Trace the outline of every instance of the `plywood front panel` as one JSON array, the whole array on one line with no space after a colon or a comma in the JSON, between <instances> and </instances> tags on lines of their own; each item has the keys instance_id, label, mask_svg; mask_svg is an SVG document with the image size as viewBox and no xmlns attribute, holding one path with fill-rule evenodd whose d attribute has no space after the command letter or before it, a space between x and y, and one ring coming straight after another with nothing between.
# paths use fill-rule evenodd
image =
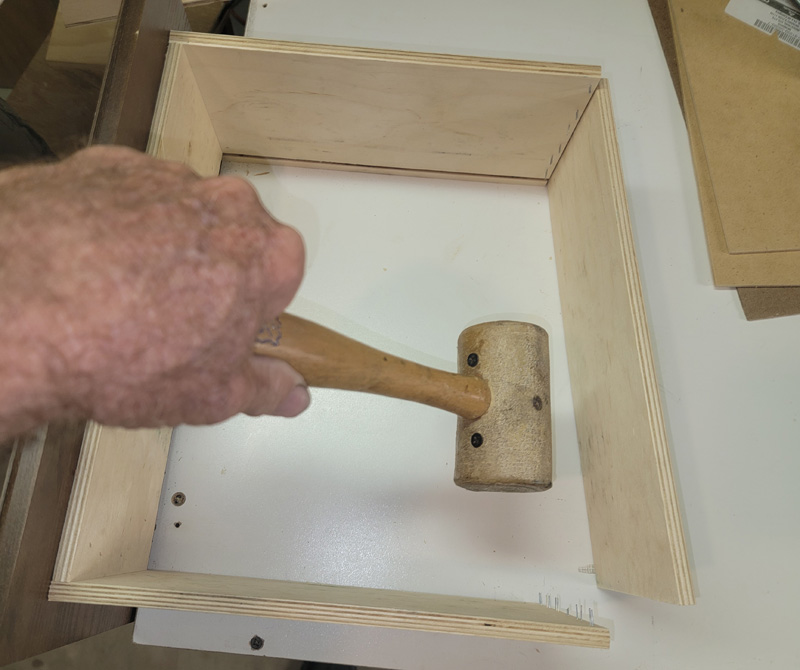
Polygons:
<instances>
[{"instance_id":1,"label":"plywood front panel","mask_svg":"<svg viewBox=\"0 0 800 670\"><path fill-rule=\"evenodd\" d=\"M609 630L542 605L515 602L386 590L312 584L226 576L157 571L152 570L70 584L55 583L51 587L51 598L89 602L133 603L146 607L265 616L307 621L317 621L466 634L489 637L569 644L578 646L608 648L610 640Z\"/></svg>"},{"instance_id":2,"label":"plywood front panel","mask_svg":"<svg viewBox=\"0 0 800 670\"><path fill-rule=\"evenodd\" d=\"M557 162L598 80L598 68L371 50L201 36L177 35L172 40L183 44L224 153L323 163L469 174L547 179Z\"/></svg>"},{"instance_id":3,"label":"plywood front panel","mask_svg":"<svg viewBox=\"0 0 800 670\"><path fill-rule=\"evenodd\" d=\"M692 604L693 596L684 539L631 232L607 84L601 83L548 187L568 357L594 559L599 586L668 602Z\"/></svg>"}]
</instances>

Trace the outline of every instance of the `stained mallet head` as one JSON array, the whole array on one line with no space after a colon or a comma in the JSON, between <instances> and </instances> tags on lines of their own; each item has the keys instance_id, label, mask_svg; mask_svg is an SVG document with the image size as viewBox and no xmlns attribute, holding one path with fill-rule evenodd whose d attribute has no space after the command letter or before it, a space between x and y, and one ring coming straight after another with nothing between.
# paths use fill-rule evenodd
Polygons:
<instances>
[{"instance_id":1,"label":"stained mallet head","mask_svg":"<svg viewBox=\"0 0 800 670\"><path fill-rule=\"evenodd\" d=\"M488 383L491 398L488 410L477 419L458 418L454 483L472 491L543 491L552 487L552 453L548 335L543 329L533 324L510 321L497 321L473 326L462 332L458 341L458 366L460 375L480 377Z\"/></svg>"}]
</instances>

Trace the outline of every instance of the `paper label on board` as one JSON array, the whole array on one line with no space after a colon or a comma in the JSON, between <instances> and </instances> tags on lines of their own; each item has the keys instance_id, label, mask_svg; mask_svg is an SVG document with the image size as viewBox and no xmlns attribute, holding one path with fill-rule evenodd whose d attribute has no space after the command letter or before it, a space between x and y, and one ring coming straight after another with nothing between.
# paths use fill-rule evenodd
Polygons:
<instances>
[{"instance_id":1,"label":"paper label on board","mask_svg":"<svg viewBox=\"0 0 800 670\"><path fill-rule=\"evenodd\" d=\"M731 0L725 10L727 14L750 25L767 34L778 32L779 41L800 50L800 9L789 0Z\"/></svg>"}]
</instances>

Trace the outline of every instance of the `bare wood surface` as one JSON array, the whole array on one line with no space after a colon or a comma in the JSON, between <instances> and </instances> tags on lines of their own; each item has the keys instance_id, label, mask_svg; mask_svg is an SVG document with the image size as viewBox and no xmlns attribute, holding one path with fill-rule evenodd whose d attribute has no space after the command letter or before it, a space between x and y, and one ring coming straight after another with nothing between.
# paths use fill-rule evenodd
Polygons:
<instances>
[{"instance_id":1,"label":"bare wood surface","mask_svg":"<svg viewBox=\"0 0 800 670\"><path fill-rule=\"evenodd\" d=\"M53 578L60 581L72 581L146 569L156 520L158 502L172 429L132 430L105 427L92 422L87 427Z\"/></svg>"},{"instance_id":2,"label":"bare wood surface","mask_svg":"<svg viewBox=\"0 0 800 670\"><path fill-rule=\"evenodd\" d=\"M65 24L69 27L106 21L116 18L119 14L121 5L123 0L60 0L60 5ZM187 11L193 8L201 9L208 5L219 5L220 0L182 0L182 3Z\"/></svg>"},{"instance_id":3,"label":"bare wood surface","mask_svg":"<svg viewBox=\"0 0 800 670\"><path fill-rule=\"evenodd\" d=\"M546 179L557 162L597 82L598 68L589 67L314 45L203 35L173 35L173 42L183 44L223 152L322 163L518 178Z\"/></svg>"},{"instance_id":4,"label":"bare wood surface","mask_svg":"<svg viewBox=\"0 0 800 670\"><path fill-rule=\"evenodd\" d=\"M671 0L674 21L679 40L687 92L691 95L700 132L699 136L712 181L727 251L731 254L800 250L800 227L797 223L800 199L796 178L797 157L800 152L800 135L797 131L796 118L800 112L800 51L724 13L729 0Z\"/></svg>"},{"instance_id":5,"label":"bare wood surface","mask_svg":"<svg viewBox=\"0 0 800 670\"><path fill-rule=\"evenodd\" d=\"M752 286L773 287L800 285L800 251L790 250L795 218L791 211L797 196L797 189L786 191L787 179L791 180L792 169L777 170L772 152L766 148L758 151L758 161L753 162L753 150L744 150L765 132L756 111L748 111L737 98L736 105L714 100L720 94L719 83L729 81L730 77L719 75L712 81L714 71L731 68L731 76L748 78L760 87L769 85L753 76L752 67L759 61L766 77L771 67L762 63L775 61L776 72L769 75L769 80L788 77L787 90L771 96L762 92L756 110L773 98L783 107L793 104L794 97L786 93L796 87L791 66L797 55L790 46L778 44L753 28L731 17L721 15L725 3L714 0L692 3L671 2L675 44L677 49L684 114L692 143L692 157L699 191L714 284L729 287ZM752 221L762 221L765 226L757 226L756 234L777 227L772 244L763 239L759 243L767 253L731 253L725 234L725 220L730 217L737 222L733 226L746 231ZM737 62L751 55L752 59L743 70L721 56L729 50L710 47L707 37L722 40L732 30L738 37L729 44L742 43L742 48L731 51ZM798 135L793 130L787 133L772 132L770 142L779 142L779 150L773 155L784 164L794 155L789 150ZM741 218L741 214L747 212L767 194L754 189L757 184L769 182L769 192L777 188L788 195L784 198L770 198L756 216ZM727 95L745 93L750 97L755 94L749 85L728 86ZM740 171L730 172L731 165L746 164L748 170L756 170L754 179L745 179ZM741 141L730 142L725 138L744 122L748 130L735 133ZM727 202L722 203L718 183L726 183ZM726 121L724 125L715 109L724 108ZM749 194L747 207L740 207L743 192ZM780 122L790 123L791 114L779 116ZM770 125L774 125L773 109L769 111ZM708 132L714 140L710 146L705 138ZM694 70L690 80L689 59ZM747 121L753 113L757 121ZM741 120L735 121L735 114L741 115ZM772 184L773 174L779 180ZM701 114L706 121L702 127Z\"/></svg>"},{"instance_id":6,"label":"bare wood surface","mask_svg":"<svg viewBox=\"0 0 800 670\"><path fill-rule=\"evenodd\" d=\"M366 392L421 403L460 415L470 419L477 419L488 410L491 398L487 382L479 377L459 375L427 367L380 351L322 326L298 317L285 313L262 330L254 347L254 353L286 361L301 374L310 386Z\"/></svg>"},{"instance_id":7,"label":"bare wood surface","mask_svg":"<svg viewBox=\"0 0 800 670\"><path fill-rule=\"evenodd\" d=\"M548 187L569 365L594 559L599 586L659 600L690 605L694 599L679 506L673 475L629 220L608 88L604 81L598 89Z\"/></svg>"},{"instance_id":8,"label":"bare wood surface","mask_svg":"<svg viewBox=\"0 0 800 670\"><path fill-rule=\"evenodd\" d=\"M219 143L187 58L180 45L170 45L164 65L164 83L159 92L147 152L156 157L180 162L190 167L203 177L218 176L222 155Z\"/></svg>"},{"instance_id":9,"label":"bare wood surface","mask_svg":"<svg viewBox=\"0 0 800 670\"><path fill-rule=\"evenodd\" d=\"M105 21L71 27L67 27L64 21L63 12L59 11L55 18L46 57L48 61L105 66L108 62L116 27L116 17Z\"/></svg>"},{"instance_id":10,"label":"bare wood surface","mask_svg":"<svg viewBox=\"0 0 800 670\"><path fill-rule=\"evenodd\" d=\"M72 583L53 583L50 592L51 599L126 604L136 603L147 607L268 617L464 634L486 637L535 641L591 647L608 648L610 641L609 630L542 605L454 596L445 596L357 587L335 586L238 577L159 571L145 571Z\"/></svg>"}]
</instances>

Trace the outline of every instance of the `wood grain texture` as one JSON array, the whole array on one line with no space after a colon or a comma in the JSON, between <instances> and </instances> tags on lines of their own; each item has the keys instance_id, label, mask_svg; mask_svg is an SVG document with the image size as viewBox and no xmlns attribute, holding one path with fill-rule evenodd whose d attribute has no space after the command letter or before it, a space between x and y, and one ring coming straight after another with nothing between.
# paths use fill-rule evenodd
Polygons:
<instances>
[{"instance_id":1,"label":"wood grain texture","mask_svg":"<svg viewBox=\"0 0 800 670\"><path fill-rule=\"evenodd\" d=\"M19 467L6 497L9 507L3 512L2 531L2 564L3 582L0 603L0 665L18 661L80 639L124 624L131 620L131 609L115 607L100 607L77 604L48 602L46 598L47 588L52 575L60 535L83 435L83 424L79 422L50 424L46 431L40 431L34 440L21 444L20 459L26 461L28 467ZM16 554L7 553L8 532L16 532ZM22 497L28 498L28 505L22 505Z\"/></svg>"},{"instance_id":2,"label":"wood grain texture","mask_svg":"<svg viewBox=\"0 0 800 670\"><path fill-rule=\"evenodd\" d=\"M256 354L286 361L301 374L309 386L365 392L421 403L476 420L488 410L491 398L488 383L479 377L459 375L421 365L380 351L313 322L285 313L260 330L253 350Z\"/></svg>"},{"instance_id":3,"label":"wood grain texture","mask_svg":"<svg viewBox=\"0 0 800 670\"><path fill-rule=\"evenodd\" d=\"M546 179L557 162L597 82L597 68L427 54L419 54L235 38L173 34L173 42L183 44L223 152L280 159L450 173Z\"/></svg>"},{"instance_id":4,"label":"wood grain texture","mask_svg":"<svg viewBox=\"0 0 800 670\"><path fill-rule=\"evenodd\" d=\"M158 158L180 162L190 167L202 177L218 176L222 153L192 71L182 47L178 45L170 45L164 68L163 84L160 90L153 119L153 124L147 148L149 154Z\"/></svg>"},{"instance_id":5,"label":"wood grain texture","mask_svg":"<svg viewBox=\"0 0 800 670\"><path fill-rule=\"evenodd\" d=\"M601 82L548 187L565 333L593 553L598 586L672 603L691 604L694 600L687 555L639 279L607 84Z\"/></svg>"},{"instance_id":6,"label":"wood grain texture","mask_svg":"<svg viewBox=\"0 0 800 670\"><path fill-rule=\"evenodd\" d=\"M335 586L226 576L158 571L144 571L66 584L53 582L49 596L55 600L77 600L84 602L135 604L147 607L270 617L288 619L464 634L487 637L567 644L578 646L608 648L610 641L609 630L544 606L525 603L342 586Z\"/></svg>"},{"instance_id":7,"label":"wood grain texture","mask_svg":"<svg viewBox=\"0 0 800 670\"><path fill-rule=\"evenodd\" d=\"M170 30L188 29L188 22L180 0L125 0L121 9L91 136L91 144L120 144L144 151L148 141L150 125L159 91L160 75L164 65Z\"/></svg>"},{"instance_id":8,"label":"wood grain texture","mask_svg":"<svg viewBox=\"0 0 800 670\"><path fill-rule=\"evenodd\" d=\"M62 12L60 10L56 15L46 55L47 61L105 66L108 62L116 27L116 17L110 20L71 27L67 27L64 21Z\"/></svg>"},{"instance_id":9,"label":"wood grain texture","mask_svg":"<svg viewBox=\"0 0 800 670\"><path fill-rule=\"evenodd\" d=\"M146 569L172 429L131 430L107 427L91 422L87 426L54 573L54 580L67 582Z\"/></svg>"},{"instance_id":10,"label":"wood grain texture","mask_svg":"<svg viewBox=\"0 0 800 670\"><path fill-rule=\"evenodd\" d=\"M118 17L123 0L60 0L59 4L65 25L69 27L97 22L112 20ZM187 8L194 6L198 7L211 4L218 5L220 0L182 0L182 4Z\"/></svg>"}]
</instances>

